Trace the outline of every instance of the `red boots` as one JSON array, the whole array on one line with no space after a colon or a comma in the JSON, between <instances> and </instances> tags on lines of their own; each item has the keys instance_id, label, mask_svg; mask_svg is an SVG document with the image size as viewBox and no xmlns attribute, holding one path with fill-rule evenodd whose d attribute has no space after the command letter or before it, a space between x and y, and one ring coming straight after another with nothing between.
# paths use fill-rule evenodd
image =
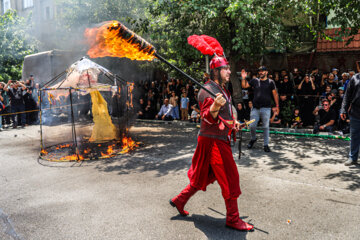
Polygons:
<instances>
[{"instance_id":1,"label":"red boots","mask_svg":"<svg viewBox=\"0 0 360 240\"><path fill-rule=\"evenodd\" d=\"M227 213L226 218L226 226L233 229L241 231L253 231L253 225L251 225L243 221L239 218L239 214L238 210L237 199L229 199L225 201Z\"/></svg>"},{"instance_id":2,"label":"red boots","mask_svg":"<svg viewBox=\"0 0 360 240\"><path fill-rule=\"evenodd\" d=\"M193 196L197 191L197 189L193 187L189 184L185 189L183 189L181 193L169 201L171 205L171 206L176 207L181 216L185 216L189 215L189 212L185 211L184 208L185 205L192 195Z\"/></svg>"}]
</instances>

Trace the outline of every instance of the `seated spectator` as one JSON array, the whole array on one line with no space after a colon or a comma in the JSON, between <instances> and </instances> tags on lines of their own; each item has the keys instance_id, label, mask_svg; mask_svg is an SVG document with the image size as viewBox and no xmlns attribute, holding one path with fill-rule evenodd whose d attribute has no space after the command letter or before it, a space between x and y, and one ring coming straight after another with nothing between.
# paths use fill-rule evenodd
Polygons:
<instances>
[{"instance_id":1,"label":"seated spectator","mask_svg":"<svg viewBox=\"0 0 360 240\"><path fill-rule=\"evenodd\" d=\"M190 122L195 123L199 123L200 121L200 115L199 111L200 112L197 108L196 104L192 105L191 108L192 110L190 118Z\"/></svg>"},{"instance_id":2,"label":"seated spectator","mask_svg":"<svg viewBox=\"0 0 360 240\"><path fill-rule=\"evenodd\" d=\"M342 102L344 95L344 87L339 87L338 90L338 94L340 102Z\"/></svg>"},{"instance_id":3,"label":"seated spectator","mask_svg":"<svg viewBox=\"0 0 360 240\"><path fill-rule=\"evenodd\" d=\"M155 106L150 99L149 101L148 99L147 104L144 110L144 118L147 119L153 119L155 118L156 110Z\"/></svg>"},{"instance_id":4,"label":"seated spectator","mask_svg":"<svg viewBox=\"0 0 360 240\"><path fill-rule=\"evenodd\" d=\"M188 115L189 103L190 101L185 91L183 91L181 99L181 105L180 103L181 111L181 120L188 120Z\"/></svg>"},{"instance_id":5,"label":"seated spectator","mask_svg":"<svg viewBox=\"0 0 360 240\"><path fill-rule=\"evenodd\" d=\"M326 97L327 94L330 94L332 89L331 90L331 86L326 86L325 88L325 92L322 93L322 97Z\"/></svg>"},{"instance_id":6,"label":"seated spectator","mask_svg":"<svg viewBox=\"0 0 360 240\"><path fill-rule=\"evenodd\" d=\"M236 110L237 112L237 120L241 122L245 122L246 114L246 112L244 108L243 109L243 105L242 103L238 103L237 106Z\"/></svg>"},{"instance_id":7,"label":"seated spectator","mask_svg":"<svg viewBox=\"0 0 360 240\"><path fill-rule=\"evenodd\" d=\"M270 125L273 127L281 127L282 122L279 114L276 107L273 107L272 109L270 121Z\"/></svg>"},{"instance_id":8,"label":"seated spectator","mask_svg":"<svg viewBox=\"0 0 360 240\"><path fill-rule=\"evenodd\" d=\"M169 99L167 98L164 99L164 104L162 105L160 110L158 114L157 114L155 118L159 120L172 121L174 118L172 114L173 113L172 109L172 105L170 104L169 103Z\"/></svg>"},{"instance_id":9,"label":"seated spectator","mask_svg":"<svg viewBox=\"0 0 360 240\"><path fill-rule=\"evenodd\" d=\"M141 97L139 101L138 111L137 113L138 119L145 119L145 104L143 99Z\"/></svg>"},{"instance_id":10,"label":"seated spectator","mask_svg":"<svg viewBox=\"0 0 360 240\"><path fill-rule=\"evenodd\" d=\"M280 96L279 104L280 112L280 117L282 120L282 125L284 126L288 126L290 125L293 113L293 105L291 100L288 100L287 95L286 97L285 93L282 93Z\"/></svg>"},{"instance_id":11,"label":"seated spectator","mask_svg":"<svg viewBox=\"0 0 360 240\"><path fill-rule=\"evenodd\" d=\"M339 120L339 128L338 128L340 132L339 131L340 135L347 134L351 133L350 132L350 123L349 114L345 114L346 118L347 119L343 120L340 117Z\"/></svg>"},{"instance_id":12,"label":"seated spectator","mask_svg":"<svg viewBox=\"0 0 360 240\"><path fill-rule=\"evenodd\" d=\"M250 102L249 100L248 105L245 110L246 111L245 120L251 120L250 118L252 107L253 109L253 104L251 100Z\"/></svg>"},{"instance_id":13,"label":"seated spectator","mask_svg":"<svg viewBox=\"0 0 360 240\"><path fill-rule=\"evenodd\" d=\"M319 122L315 124L314 128L313 133L316 134L320 131L328 132L332 133L336 118L336 112L332 109L330 109L330 101L326 99L322 101L322 109L321 109L317 106L313 112L314 115L320 117Z\"/></svg>"},{"instance_id":14,"label":"seated spectator","mask_svg":"<svg viewBox=\"0 0 360 240\"><path fill-rule=\"evenodd\" d=\"M173 113L174 119L180 120L178 119L180 119L179 112L178 100L178 96L175 95L175 91L172 91L171 94L170 100L169 100L171 105L173 106Z\"/></svg>"},{"instance_id":15,"label":"seated spectator","mask_svg":"<svg viewBox=\"0 0 360 240\"><path fill-rule=\"evenodd\" d=\"M300 116L300 111L297 107L294 111L294 112L291 122L291 128L301 128L303 123L302 124L302 120Z\"/></svg>"}]
</instances>

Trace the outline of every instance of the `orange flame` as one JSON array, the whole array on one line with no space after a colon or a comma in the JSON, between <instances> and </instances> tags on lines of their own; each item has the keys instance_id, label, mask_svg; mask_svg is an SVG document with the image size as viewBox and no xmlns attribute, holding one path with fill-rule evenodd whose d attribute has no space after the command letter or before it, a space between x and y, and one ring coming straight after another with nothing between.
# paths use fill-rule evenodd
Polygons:
<instances>
[{"instance_id":1,"label":"orange flame","mask_svg":"<svg viewBox=\"0 0 360 240\"><path fill-rule=\"evenodd\" d=\"M144 40L128 29L118 21L110 21L97 28L86 29L84 34L90 46L90 48L87 54L92 58L103 57L113 57L128 58L132 60L146 60L151 61L156 57L154 56L155 50L151 45Z\"/></svg>"},{"instance_id":2,"label":"orange flame","mask_svg":"<svg viewBox=\"0 0 360 240\"><path fill-rule=\"evenodd\" d=\"M41 150L41 155L47 155L49 153L44 149Z\"/></svg>"},{"instance_id":3,"label":"orange flame","mask_svg":"<svg viewBox=\"0 0 360 240\"><path fill-rule=\"evenodd\" d=\"M119 153L122 154L127 153L137 147L138 147L138 143L137 143L134 141L129 137L124 136L122 140L123 148L122 146L122 151Z\"/></svg>"},{"instance_id":4,"label":"orange flame","mask_svg":"<svg viewBox=\"0 0 360 240\"><path fill-rule=\"evenodd\" d=\"M60 158L60 161L80 161L84 160L84 157L82 155L78 155L74 154L72 155L71 155Z\"/></svg>"}]
</instances>

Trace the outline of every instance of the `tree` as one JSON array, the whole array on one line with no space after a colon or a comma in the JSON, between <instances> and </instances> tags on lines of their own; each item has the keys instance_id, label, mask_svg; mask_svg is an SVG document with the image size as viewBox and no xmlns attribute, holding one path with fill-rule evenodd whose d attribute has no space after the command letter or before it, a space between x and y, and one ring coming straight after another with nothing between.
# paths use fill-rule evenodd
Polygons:
<instances>
[{"instance_id":1,"label":"tree","mask_svg":"<svg viewBox=\"0 0 360 240\"><path fill-rule=\"evenodd\" d=\"M8 10L4 15L0 15L0 81L7 81L12 79L16 80L21 78L22 66L23 61L25 56L33 53L36 51L37 41L29 35L28 32L31 26L24 18L18 16L15 10Z\"/></svg>"},{"instance_id":2,"label":"tree","mask_svg":"<svg viewBox=\"0 0 360 240\"><path fill-rule=\"evenodd\" d=\"M205 68L203 56L187 44L187 36L194 34L205 34L217 38L224 48L234 74L237 69L236 62L241 58L251 61L259 61L263 55L268 53L270 49L282 52L291 52L300 42L299 34L308 34L313 33L313 42L315 48L317 37L331 38L325 34L326 25L321 17L329 14L331 10L335 12L335 17L329 22L340 25L339 40L343 36L350 36L357 33L360 25L360 1L341 0L337 1L329 0L304 1L288 0L201 0L194 1L186 0L177 1L171 0L154 0L150 7L148 18L141 23L139 29L146 33L150 34L152 40L158 48L171 62L175 63L190 74L200 77ZM241 87L236 75L232 74L231 80L234 90L233 96L235 104L241 101ZM167 66L162 66L168 70Z\"/></svg>"},{"instance_id":3,"label":"tree","mask_svg":"<svg viewBox=\"0 0 360 240\"><path fill-rule=\"evenodd\" d=\"M151 38L165 56L182 68L187 70L191 74L199 78L204 68L203 56L187 44L187 37L193 34L205 34L216 38L222 45L228 58L232 72L231 82L234 90L233 96L235 104L242 101L240 84L235 73L238 69L236 65L237 61L241 58L245 58L248 60L258 60L264 54L268 52L267 47L269 44L276 49L280 49L284 51L288 48L296 44L296 40L288 30L282 19L282 14L285 10L285 5L283 0L276 1L254 0L199 0L195 1L185 0L181 1L163 0L156 0L150 8L150 14L149 19L143 22L144 31L150 34Z\"/></svg>"},{"instance_id":4,"label":"tree","mask_svg":"<svg viewBox=\"0 0 360 240\"><path fill-rule=\"evenodd\" d=\"M337 1L331 0L307 0L303 1L299 1L293 8L295 13L303 12L307 15L312 17L312 23L307 25L313 34L315 39L319 38L324 38L328 40L332 40L341 41L346 40L348 44L354 40L354 36L359 33L360 25L360 1L338 0ZM337 32L336 36L330 36L326 35L325 31L327 26L326 25L325 17L330 15L331 11L333 13L331 18L327 18L327 25L338 26L339 30Z\"/></svg>"}]
</instances>

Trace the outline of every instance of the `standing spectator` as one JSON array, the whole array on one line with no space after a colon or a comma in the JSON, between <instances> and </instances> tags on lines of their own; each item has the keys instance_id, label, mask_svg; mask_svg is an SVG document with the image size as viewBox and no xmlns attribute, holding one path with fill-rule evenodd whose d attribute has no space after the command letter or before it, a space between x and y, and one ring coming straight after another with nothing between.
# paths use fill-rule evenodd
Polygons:
<instances>
[{"instance_id":1,"label":"standing spectator","mask_svg":"<svg viewBox=\"0 0 360 240\"><path fill-rule=\"evenodd\" d=\"M314 98L313 96L316 88L314 83L308 74L307 74L299 85L298 87L299 95L300 110L302 113L303 122L304 126L311 125L312 125L314 121L313 117L312 112L314 108Z\"/></svg>"},{"instance_id":2,"label":"standing spectator","mask_svg":"<svg viewBox=\"0 0 360 240\"><path fill-rule=\"evenodd\" d=\"M321 80L322 78L317 67L314 67L311 72L311 76L314 76L314 82L317 87L320 87L321 83Z\"/></svg>"},{"instance_id":3,"label":"standing spectator","mask_svg":"<svg viewBox=\"0 0 360 240\"><path fill-rule=\"evenodd\" d=\"M341 76L342 76L342 80L339 82L339 86L344 86L346 82L348 82L350 74L349 76L349 73L343 72Z\"/></svg>"},{"instance_id":4,"label":"standing spectator","mask_svg":"<svg viewBox=\"0 0 360 240\"><path fill-rule=\"evenodd\" d=\"M346 166L352 165L357 163L358 159L360 143L360 74L358 73L353 76L350 81L347 87L343 101L340 113L341 119L345 122L347 113L350 117L350 133L351 137L350 148L349 159L345 163Z\"/></svg>"},{"instance_id":5,"label":"standing spectator","mask_svg":"<svg viewBox=\"0 0 360 240\"><path fill-rule=\"evenodd\" d=\"M331 87L331 89L338 89L339 85L335 79L335 76L332 72L331 74L330 72L329 77L325 83L326 85Z\"/></svg>"},{"instance_id":6,"label":"standing spectator","mask_svg":"<svg viewBox=\"0 0 360 240\"><path fill-rule=\"evenodd\" d=\"M187 96L186 92L183 92L181 99L181 106L180 104L181 111L181 120L188 120L188 116L189 102L190 102L188 97Z\"/></svg>"},{"instance_id":7,"label":"standing spectator","mask_svg":"<svg viewBox=\"0 0 360 240\"><path fill-rule=\"evenodd\" d=\"M354 73L354 71L350 70L348 74L347 73L345 77L346 79L345 81L343 77L343 83L344 91L346 91L347 86L350 80L354 74L350 74L350 72Z\"/></svg>"},{"instance_id":8,"label":"standing spectator","mask_svg":"<svg viewBox=\"0 0 360 240\"><path fill-rule=\"evenodd\" d=\"M333 76L334 74L334 80L337 84L339 80L338 74L339 70L337 68L333 68L332 71Z\"/></svg>"},{"instance_id":9,"label":"standing spectator","mask_svg":"<svg viewBox=\"0 0 360 240\"><path fill-rule=\"evenodd\" d=\"M1 112L1 114L7 114L11 113L11 109L9 96L7 90L6 92L4 88L5 86L6 85L2 82L0 82L0 94L3 99L3 101L2 102L5 107L4 111ZM3 127L6 128L9 126L10 126L10 115L6 115L2 117L3 123Z\"/></svg>"},{"instance_id":10,"label":"standing spectator","mask_svg":"<svg viewBox=\"0 0 360 240\"><path fill-rule=\"evenodd\" d=\"M294 68L292 75L292 79L294 83L294 86L297 88L300 83L301 82L303 78L298 68Z\"/></svg>"},{"instance_id":11,"label":"standing spectator","mask_svg":"<svg viewBox=\"0 0 360 240\"><path fill-rule=\"evenodd\" d=\"M176 96L175 91L173 91L171 92L170 103L173 107L173 113L174 119L180 120L178 119L180 119L179 112L178 100L178 96Z\"/></svg>"},{"instance_id":12,"label":"standing spectator","mask_svg":"<svg viewBox=\"0 0 360 240\"><path fill-rule=\"evenodd\" d=\"M289 81L289 78L286 74L284 77L283 75L283 80L280 82L278 92L279 90L279 94L284 94L288 96L289 98L293 96L294 92L294 87L291 81Z\"/></svg>"},{"instance_id":13,"label":"standing spectator","mask_svg":"<svg viewBox=\"0 0 360 240\"><path fill-rule=\"evenodd\" d=\"M26 124L29 125L34 123L35 121L34 116L34 112L36 109L36 103L32 96L32 89L29 84L29 87L26 87L26 91L27 93L28 94L24 95L24 99L26 115ZM28 81L30 81L29 79Z\"/></svg>"},{"instance_id":14,"label":"standing spectator","mask_svg":"<svg viewBox=\"0 0 360 240\"><path fill-rule=\"evenodd\" d=\"M172 106L173 105L169 104L169 99L167 98L164 99L164 104L162 105L160 110L158 114L156 115L156 119L160 120L171 121L175 118L173 117L172 112Z\"/></svg>"},{"instance_id":15,"label":"standing spectator","mask_svg":"<svg viewBox=\"0 0 360 240\"><path fill-rule=\"evenodd\" d=\"M355 71L354 70L350 70L348 71L349 73L349 80L355 75ZM346 89L345 88L345 90L346 90Z\"/></svg>"},{"instance_id":16,"label":"standing spectator","mask_svg":"<svg viewBox=\"0 0 360 240\"><path fill-rule=\"evenodd\" d=\"M26 90L26 86L17 80L14 84L10 79L4 88L5 92L6 90L9 94L11 103L11 112L13 113L12 118L13 124L13 128L17 128L17 127L19 123L19 117L21 117L21 126L24 127L26 122L26 117L25 113L21 113L25 111L24 95L29 94L24 90ZM20 113L15 115L14 113ZM9 86L11 84L13 85L11 85L9 89Z\"/></svg>"},{"instance_id":17,"label":"standing spectator","mask_svg":"<svg viewBox=\"0 0 360 240\"><path fill-rule=\"evenodd\" d=\"M245 79L247 75L244 69L241 73L242 79L242 88L248 88L252 87L254 90L253 109L252 109L250 118L256 120L251 126L251 140L248 145L248 149L252 148L257 139L256 136L256 128L258 123L261 117L263 131L264 129L264 152L270 152L269 143L269 124L271 113L271 97L273 96L277 109L277 113L280 113L279 107L279 103L278 94L276 89L275 82L267 77L268 72L265 66L261 66L259 69L259 73L260 79L252 79L249 83Z\"/></svg>"},{"instance_id":18,"label":"standing spectator","mask_svg":"<svg viewBox=\"0 0 360 240\"><path fill-rule=\"evenodd\" d=\"M2 120L2 115L5 109L5 106L3 102L4 100L4 99L0 94L0 131L3 131Z\"/></svg>"},{"instance_id":19,"label":"standing spectator","mask_svg":"<svg viewBox=\"0 0 360 240\"><path fill-rule=\"evenodd\" d=\"M336 114L334 110L330 108L330 101L326 99L322 101L322 104L323 108L321 109L317 106L313 112L315 116L319 115L321 117L320 118L319 122L314 125L314 128L313 133L316 134L320 131L329 132L333 132L333 128L335 123L336 118Z\"/></svg>"}]
</instances>

